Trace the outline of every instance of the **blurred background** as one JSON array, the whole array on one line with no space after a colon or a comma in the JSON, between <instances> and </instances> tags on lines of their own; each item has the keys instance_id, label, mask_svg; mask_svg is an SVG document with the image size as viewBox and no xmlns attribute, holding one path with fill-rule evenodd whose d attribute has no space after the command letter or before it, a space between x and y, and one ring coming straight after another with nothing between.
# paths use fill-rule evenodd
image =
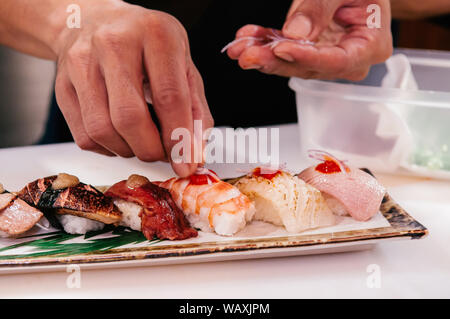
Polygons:
<instances>
[{"instance_id":1,"label":"blurred background","mask_svg":"<svg viewBox=\"0 0 450 319\"><path fill-rule=\"evenodd\" d=\"M37 142L43 133L48 111L55 73L55 66L54 62L35 58L12 50L4 46L0 46L0 148L7 147L20 146L33 144Z\"/></svg>"},{"instance_id":2,"label":"blurred background","mask_svg":"<svg viewBox=\"0 0 450 319\"><path fill-rule=\"evenodd\" d=\"M37 59L14 51L0 45L0 148L37 144L43 133L47 117L55 73L55 66L54 62ZM444 20L439 18L435 19L408 21L396 21L393 25L393 31L397 47L440 50L450 50L450 32L448 16Z\"/></svg>"}]
</instances>

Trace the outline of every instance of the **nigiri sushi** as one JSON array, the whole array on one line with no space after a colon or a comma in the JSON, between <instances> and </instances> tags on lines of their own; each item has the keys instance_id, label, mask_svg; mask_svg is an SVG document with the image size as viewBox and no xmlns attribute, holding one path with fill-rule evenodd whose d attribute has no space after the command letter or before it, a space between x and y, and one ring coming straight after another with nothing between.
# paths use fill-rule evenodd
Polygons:
<instances>
[{"instance_id":1,"label":"nigiri sushi","mask_svg":"<svg viewBox=\"0 0 450 319\"><path fill-rule=\"evenodd\" d=\"M160 239L181 240L197 236L198 234L196 230L190 226L188 221L182 211L177 207L172 198L169 191L150 182L146 177L137 175L131 175L128 180L124 180L113 185L105 192L105 196L112 198L115 204L123 214L122 225L138 231L142 231L145 237L150 240L156 237Z\"/></svg>"},{"instance_id":2,"label":"nigiri sushi","mask_svg":"<svg viewBox=\"0 0 450 319\"><path fill-rule=\"evenodd\" d=\"M233 235L243 228L248 222L252 220L255 210L253 202L232 185L221 180L213 171L200 167L194 174L186 178L173 178L158 184L169 190L175 202L184 212L192 225L206 232L215 232L220 235L227 236Z\"/></svg>"},{"instance_id":3,"label":"nigiri sushi","mask_svg":"<svg viewBox=\"0 0 450 319\"><path fill-rule=\"evenodd\" d=\"M284 226L289 233L296 233L311 229L322 227L331 226L335 224L335 216L328 207L320 192L312 186L308 185L298 178L286 172L279 170L256 168L248 175L236 180L234 184L239 190L255 202L256 211L254 219L271 223L280 226Z\"/></svg>"},{"instance_id":4,"label":"nigiri sushi","mask_svg":"<svg viewBox=\"0 0 450 319\"><path fill-rule=\"evenodd\" d=\"M323 162L322 163L304 170L297 176L307 183L313 186L322 192L329 206L333 212L339 215L349 215L359 221L366 221L372 218L378 212L385 193L385 188L371 175L359 169L351 167L347 165L330 154L322 151L310 151L310 156Z\"/></svg>"},{"instance_id":5,"label":"nigiri sushi","mask_svg":"<svg viewBox=\"0 0 450 319\"><path fill-rule=\"evenodd\" d=\"M32 207L15 195L6 191L0 183L0 237L14 237L26 232L35 226L43 216L43 213L37 209Z\"/></svg>"},{"instance_id":6,"label":"nigiri sushi","mask_svg":"<svg viewBox=\"0 0 450 319\"><path fill-rule=\"evenodd\" d=\"M102 229L107 224L118 224L122 217L120 212L113 204L112 200L92 186L80 182L77 177L64 173L53 176L42 178L30 183L26 186L18 193L18 197L29 204L39 209L45 213L47 218L53 226L62 228L67 232L73 234L84 234L89 231Z\"/></svg>"}]
</instances>

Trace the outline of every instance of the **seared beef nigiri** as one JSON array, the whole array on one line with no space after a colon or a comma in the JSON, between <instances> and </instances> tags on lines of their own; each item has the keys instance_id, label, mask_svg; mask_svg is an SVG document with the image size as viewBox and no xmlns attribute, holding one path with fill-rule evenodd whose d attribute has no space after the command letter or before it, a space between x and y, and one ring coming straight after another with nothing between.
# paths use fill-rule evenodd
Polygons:
<instances>
[{"instance_id":1,"label":"seared beef nigiri","mask_svg":"<svg viewBox=\"0 0 450 319\"><path fill-rule=\"evenodd\" d=\"M105 193L105 195L113 198L115 205L122 211L123 215L122 225L129 227L135 230L142 231L145 237L150 240L156 237L160 239L181 240L198 236L197 231L191 227L183 212L177 207L170 194L167 190L152 183L145 177L137 175L131 175L128 179L117 183L110 187Z\"/></svg>"}]
</instances>

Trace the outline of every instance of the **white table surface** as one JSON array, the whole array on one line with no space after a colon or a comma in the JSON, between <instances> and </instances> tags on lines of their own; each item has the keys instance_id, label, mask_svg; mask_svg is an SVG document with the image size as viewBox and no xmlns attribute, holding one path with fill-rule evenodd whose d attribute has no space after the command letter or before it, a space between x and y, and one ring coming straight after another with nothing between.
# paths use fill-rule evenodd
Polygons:
<instances>
[{"instance_id":1,"label":"white table surface","mask_svg":"<svg viewBox=\"0 0 450 319\"><path fill-rule=\"evenodd\" d=\"M393 198L409 213L428 228L430 233L425 239L381 243L371 250L333 254L178 265L98 270L81 270L81 288L68 288L66 283L69 273L61 272L0 275L0 298L252 298L450 298L450 182L423 178L377 175ZM79 150L73 143L55 145L5 149L0 150L1 173L0 180L8 189L14 190L37 178L64 171L78 175L82 181L96 185L108 185L133 173L139 173L154 178L165 178L173 174L165 163L142 163L134 159L109 158ZM280 156L290 170L297 171L305 166L299 162L298 136L295 124L280 127L280 134L282 142ZM378 265L380 272L380 288L368 288L368 265ZM240 175L235 165L211 165L222 176Z\"/></svg>"}]
</instances>

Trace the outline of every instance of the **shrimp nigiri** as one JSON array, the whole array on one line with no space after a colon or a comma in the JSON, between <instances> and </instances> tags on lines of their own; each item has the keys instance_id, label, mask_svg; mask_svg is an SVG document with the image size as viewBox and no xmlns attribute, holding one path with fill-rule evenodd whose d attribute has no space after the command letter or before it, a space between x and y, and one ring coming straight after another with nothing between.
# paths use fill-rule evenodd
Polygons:
<instances>
[{"instance_id":1,"label":"shrimp nigiri","mask_svg":"<svg viewBox=\"0 0 450 319\"><path fill-rule=\"evenodd\" d=\"M322 151L310 151L310 157L320 160L322 163L306 169L297 176L310 184L322 192L331 210L338 215L351 215L355 220L362 221L367 221L378 212L385 193L385 188L373 177L369 174L359 169L350 167L330 154Z\"/></svg>"},{"instance_id":2,"label":"shrimp nigiri","mask_svg":"<svg viewBox=\"0 0 450 319\"><path fill-rule=\"evenodd\" d=\"M212 171L205 168L201 167L192 176L185 178L173 178L157 184L169 190L176 204L183 210L191 224L195 227L207 232L215 232L220 235L230 236L244 228L247 222L251 221L255 212L255 208L253 203L248 197L244 195L235 187L230 184L223 181Z\"/></svg>"}]
</instances>

